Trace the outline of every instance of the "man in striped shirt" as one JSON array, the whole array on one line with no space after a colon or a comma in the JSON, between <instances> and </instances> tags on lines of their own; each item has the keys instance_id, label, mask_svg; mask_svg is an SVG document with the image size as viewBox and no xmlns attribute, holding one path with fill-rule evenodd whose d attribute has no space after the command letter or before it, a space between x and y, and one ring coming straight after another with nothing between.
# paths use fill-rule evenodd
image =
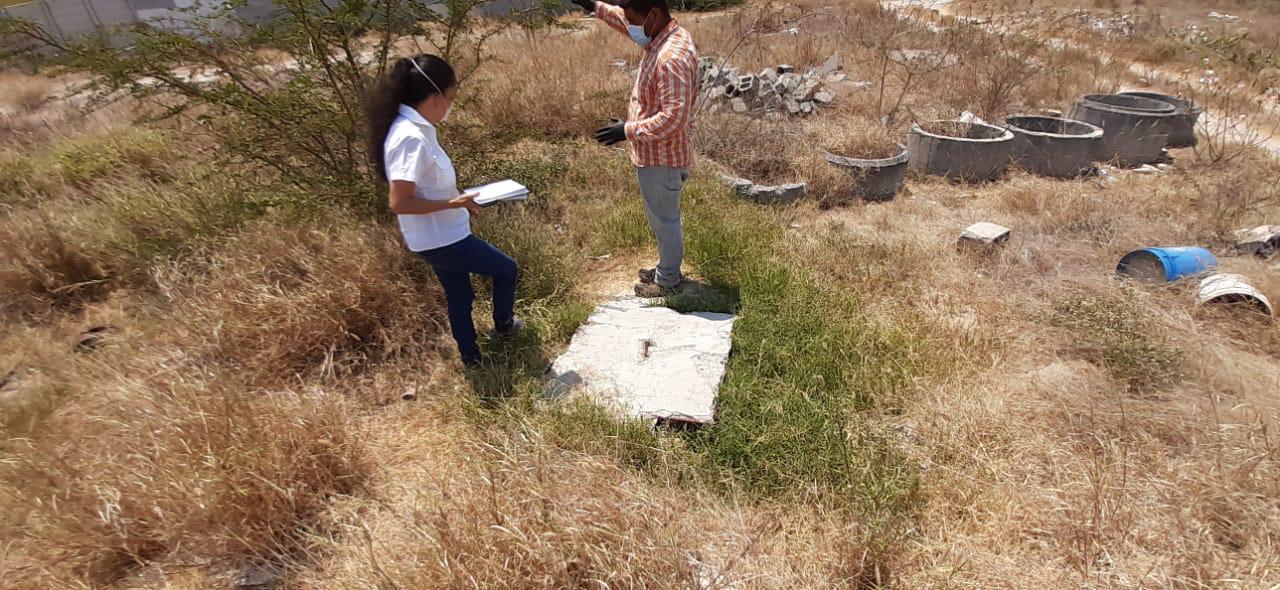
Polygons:
<instances>
[{"instance_id":1,"label":"man in striped shirt","mask_svg":"<svg viewBox=\"0 0 1280 590\"><path fill-rule=\"evenodd\" d=\"M690 128L700 83L697 51L690 35L671 15L666 0L622 0L615 6L602 1L572 0L609 26L628 36L645 50L630 98L627 121L616 120L596 132L595 138L605 146L628 141L647 216L658 243L659 259L656 268L640 270L635 292L639 297L657 297L671 294L682 282L681 265L684 252L680 215L680 197L692 163Z\"/></svg>"}]
</instances>

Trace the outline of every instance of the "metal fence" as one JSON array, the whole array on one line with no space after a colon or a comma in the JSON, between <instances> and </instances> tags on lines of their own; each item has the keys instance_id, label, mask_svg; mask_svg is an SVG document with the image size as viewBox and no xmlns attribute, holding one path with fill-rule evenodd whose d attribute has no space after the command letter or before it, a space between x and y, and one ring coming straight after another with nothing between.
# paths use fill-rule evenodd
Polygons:
<instances>
[{"instance_id":1,"label":"metal fence","mask_svg":"<svg viewBox=\"0 0 1280 590\"><path fill-rule=\"evenodd\" d=\"M28 20L39 24L49 33L65 40L96 33L106 27L136 23L139 17L132 0L36 0L0 9L0 15Z\"/></svg>"}]
</instances>

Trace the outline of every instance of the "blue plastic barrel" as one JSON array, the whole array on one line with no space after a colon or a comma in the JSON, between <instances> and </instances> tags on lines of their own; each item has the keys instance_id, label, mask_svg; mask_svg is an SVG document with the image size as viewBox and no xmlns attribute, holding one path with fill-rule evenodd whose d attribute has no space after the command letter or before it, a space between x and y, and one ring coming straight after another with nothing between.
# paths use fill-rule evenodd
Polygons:
<instances>
[{"instance_id":1,"label":"blue plastic barrel","mask_svg":"<svg viewBox=\"0 0 1280 590\"><path fill-rule=\"evenodd\" d=\"M1203 247L1153 247L1134 251L1127 254L1121 259L1117 268L1117 273L1140 281L1152 283L1171 282L1183 277L1202 273L1217 266L1217 258Z\"/></svg>"}]
</instances>

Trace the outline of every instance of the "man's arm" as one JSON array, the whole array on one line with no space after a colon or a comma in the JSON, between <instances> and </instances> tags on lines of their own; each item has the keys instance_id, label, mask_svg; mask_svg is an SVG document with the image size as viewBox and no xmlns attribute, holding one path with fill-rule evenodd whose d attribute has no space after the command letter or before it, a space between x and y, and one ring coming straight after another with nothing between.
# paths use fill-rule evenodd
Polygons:
<instances>
[{"instance_id":1,"label":"man's arm","mask_svg":"<svg viewBox=\"0 0 1280 590\"><path fill-rule=\"evenodd\" d=\"M696 70L692 73L683 61L672 59L660 65L655 73L657 79L660 109L656 114L648 118L627 122L625 127L627 139L634 142L649 142L661 140L688 126L696 100Z\"/></svg>"},{"instance_id":2,"label":"man's arm","mask_svg":"<svg viewBox=\"0 0 1280 590\"><path fill-rule=\"evenodd\" d=\"M601 1L596 1L594 14L600 20L612 28L625 35L628 35L627 28L628 23L623 9L617 6Z\"/></svg>"}]
</instances>

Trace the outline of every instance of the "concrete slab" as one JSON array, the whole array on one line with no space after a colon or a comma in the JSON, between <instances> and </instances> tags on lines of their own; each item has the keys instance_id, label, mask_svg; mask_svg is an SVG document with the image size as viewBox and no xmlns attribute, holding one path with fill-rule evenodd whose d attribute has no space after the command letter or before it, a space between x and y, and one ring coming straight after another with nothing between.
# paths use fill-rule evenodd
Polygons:
<instances>
[{"instance_id":1,"label":"concrete slab","mask_svg":"<svg viewBox=\"0 0 1280 590\"><path fill-rule=\"evenodd\" d=\"M967 243L974 244L983 244L992 245L1001 244L1007 241L1011 233L1010 229L1000 225L988 222L978 222L966 228L962 232L959 240L962 245Z\"/></svg>"},{"instance_id":2,"label":"concrete slab","mask_svg":"<svg viewBox=\"0 0 1280 590\"><path fill-rule=\"evenodd\" d=\"M556 399L580 392L614 409L622 416L646 419L668 419L707 424L714 422L714 403L731 348L732 327L736 317L728 314L706 313L681 314L668 308L649 306L648 301L629 296L623 296L600 305L573 337L568 350L553 363L546 389L547 396Z\"/></svg>"}]
</instances>

